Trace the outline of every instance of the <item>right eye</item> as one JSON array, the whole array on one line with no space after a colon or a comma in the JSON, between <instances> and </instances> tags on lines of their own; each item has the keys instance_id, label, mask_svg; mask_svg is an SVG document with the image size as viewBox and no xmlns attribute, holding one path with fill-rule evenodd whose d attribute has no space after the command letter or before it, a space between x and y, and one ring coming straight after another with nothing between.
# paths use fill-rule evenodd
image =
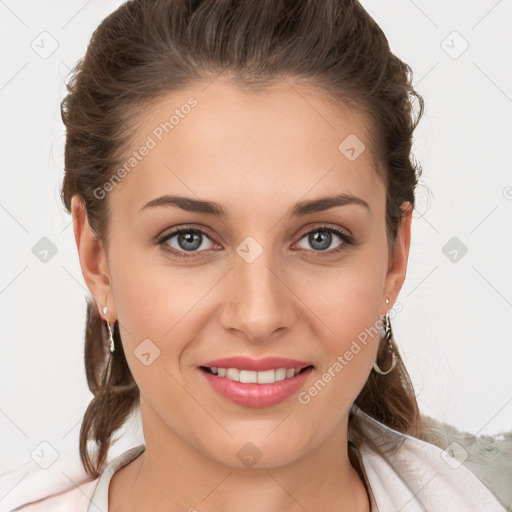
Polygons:
<instances>
[{"instance_id":1,"label":"right eye","mask_svg":"<svg viewBox=\"0 0 512 512\"><path fill-rule=\"evenodd\" d=\"M204 247L205 238L209 240L213 243L206 232L197 228L187 227L182 227L172 231L159 240L158 243L165 250L178 257L184 258L193 257L194 253L201 252L208 249L208 247ZM170 244L171 240L174 245ZM198 250L202 248L204 250Z\"/></svg>"}]
</instances>

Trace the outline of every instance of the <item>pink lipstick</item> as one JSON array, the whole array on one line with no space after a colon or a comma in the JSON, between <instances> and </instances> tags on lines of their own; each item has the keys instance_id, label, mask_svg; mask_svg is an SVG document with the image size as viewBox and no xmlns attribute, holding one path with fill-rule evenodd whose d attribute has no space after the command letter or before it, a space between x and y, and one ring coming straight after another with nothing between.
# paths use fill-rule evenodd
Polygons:
<instances>
[{"instance_id":1,"label":"pink lipstick","mask_svg":"<svg viewBox=\"0 0 512 512\"><path fill-rule=\"evenodd\" d=\"M295 394L303 387L307 379L314 369L313 365L304 361L280 357L268 357L261 359L255 359L242 356L236 356L206 362L198 367L212 389L230 401L240 405L256 408L263 408L278 404Z\"/></svg>"}]
</instances>

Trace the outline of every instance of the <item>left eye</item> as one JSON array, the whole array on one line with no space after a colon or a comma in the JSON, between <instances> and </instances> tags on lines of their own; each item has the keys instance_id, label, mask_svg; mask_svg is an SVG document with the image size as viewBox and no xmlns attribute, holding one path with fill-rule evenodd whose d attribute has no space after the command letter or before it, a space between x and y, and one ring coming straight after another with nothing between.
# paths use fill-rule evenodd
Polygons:
<instances>
[{"instance_id":1,"label":"left eye","mask_svg":"<svg viewBox=\"0 0 512 512\"><path fill-rule=\"evenodd\" d=\"M203 231L196 229L186 229L182 228L172 232L164 237L159 243L167 245L167 250L179 256L186 257L190 255L184 255L179 253L186 252L198 252L199 249L209 249L203 246L204 239L209 239L208 235ZM176 238L177 247L167 243Z\"/></svg>"},{"instance_id":2,"label":"left eye","mask_svg":"<svg viewBox=\"0 0 512 512\"><path fill-rule=\"evenodd\" d=\"M333 227L322 226L306 233L300 240L306 240L308 244L314 248L314 252L322 252L327 250L333 241L333 236L341 239L342 243L337 245L338 247L328 253L332 254L341 251L346 246L352 244L352 237L341 230Z\"/></svg>"}]
</instances>

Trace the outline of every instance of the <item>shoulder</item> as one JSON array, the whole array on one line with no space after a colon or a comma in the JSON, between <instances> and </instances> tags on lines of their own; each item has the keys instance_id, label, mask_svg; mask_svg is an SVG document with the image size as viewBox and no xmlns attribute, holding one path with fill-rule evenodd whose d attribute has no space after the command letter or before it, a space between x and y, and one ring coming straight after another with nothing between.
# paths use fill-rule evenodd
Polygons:
<instances>
[{"instance_id":1,"label":"shoulder","mask_svg":"<svg viewBox=\"0 0 512 512\"><path fill-rule=\"evenodd\" d=\"M140 455L145 449L145 444L140 444L115 455L116 451L109 453L107 460L100 469L100 476L96 479L87 474L79 460L72 454L63 454L50 465L45 468L39 465L32 459L16 469L0 476L0 512L87 512L90 508L96 510L106 510L108 502L108 490L110 479L113 473Z\"/></svg>"},{"instance_id":2,"label":"shoulder","mask_svg":"<svg viewBox=\"0 0 512 512\"><path fill-rule=\"evenodd\" d=\"M95 479L85 473L82 466L64 458L60 464L56 463L46 468L41 467L32 460L0 476L0 512L6 512L22 511L27 512L87 512L99 478Z\"/></svg>"},{"instance_id":3,"label":"shoulder","mask_svg":"<svg viewBox=\"0 0 512 512\"><path fill-rule=\"evenodd\" d=\"M438 446L457 461L455 465L464 465L473 473L504 503L508 506L512 505L512 487L510 483L512 476L512 432L506 432L494 435L477 435L459 430L452 426L430 417L424 417L425 424L432 443Z\"/></svg>"},{"instance_id":4,"label":"shoulder","mask_svg":"<svg viewBox=\"0 0 512 512\"><path fill-rule=\"evenodd\" d=\"M87 512L91 502L98 480L96 479L78 485L71 488L55 494L51 494L31 502L23 504L13 509L2 509L2 512Z\"/></svg>"},{"instance_id":5,"label":"shoulder","mask_svg":"<svg viewBox=\"0 0 512 512\"><path fill-rule=\"evenodd\" d=\"M370 485L375 490L384 508L389 507L396 509L407 506L413 510L422 510L421 506L432 512L450 509L480 512L504 512L505 499L486 485L480 475L476 475L466 460L462 460L459 448L453 441L452 432L441 442L439 430L435 443L398 432L384 425L357 408L355 413L358 427L356 432L351 430L351 439L359 450ZM467 451L467 447L460 445L460 449Z\"/></svg>"},{"instance_id":6,"label":"shoulder","mask_svg":"<svg viewBox=\"0 0 512 512\"><path fill-rule=\"evenodd\" d=\"M89 507L95 511L101 510L97 506L90 507L91 503L96 504L97 498L95 494L99 488L100 478L94 478L87 474L81 462L78 447L78 435L69 435L64 443L43 445L33 459L30 455L19 465L0 474L0 512L47 512L88 512ZM139 405L137 405L127 418L124 424L118 431L117 438L110 448L105 462L99 471L101 476L105 474L107 467L121 454L125 454L129 458L134 452L129 449L135 446L140 446L144 439ZM140 449L134 454L140 453Z\"/></svg>"}]
</instances>

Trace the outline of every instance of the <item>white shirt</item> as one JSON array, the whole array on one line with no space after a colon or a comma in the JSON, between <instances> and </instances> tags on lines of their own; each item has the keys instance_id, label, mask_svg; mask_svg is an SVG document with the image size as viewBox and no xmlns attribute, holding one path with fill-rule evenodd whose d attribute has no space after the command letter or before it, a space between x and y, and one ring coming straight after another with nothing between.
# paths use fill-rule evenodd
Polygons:
<instances>
[{"instance_id":1,"label":"white shirt","mask_svg":"<svg viewBox=\"0 0 512 512\"><path fill-rule=\"evenodd\" d=\"M361 437L349 427L348 436L363 470L363 475L369 490L372 512L506 512L505 508L485 485L466 467L437 446L396 431L380 423L354 406L355 413L359 420L364 433ZM51 475L34 463L35 468L29 463L0 477L0 512L107 512L109 484L114 473L144 452L146 446L142 444L125 451L105 466L99 478L91 479L82 467L77 467Z\"/></svg>"}]
</instances>

